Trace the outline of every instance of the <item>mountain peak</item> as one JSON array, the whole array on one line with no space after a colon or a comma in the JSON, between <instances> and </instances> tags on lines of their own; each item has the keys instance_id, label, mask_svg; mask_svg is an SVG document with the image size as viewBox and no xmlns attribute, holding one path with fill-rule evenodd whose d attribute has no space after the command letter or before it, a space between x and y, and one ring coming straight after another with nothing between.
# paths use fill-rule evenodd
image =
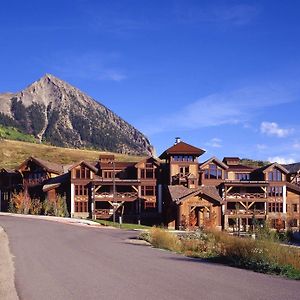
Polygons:
<instances>
[{"instance_id":1,"label":"mountain peak","mask_svg":"<svg viewBox=\"0 0 300 300\"><path fill-rule=\"evenodd\" d=\"M150 155L153 153L153 149L148 140L144 135L131 125L118 116L109 109L68 83L51 74L48 73L39 79L20 92L5 98L4 104L0 106L0 111L13 119L12 121L26 133L32 134L40 140L45 140L57 146L92 148L130 154L145 154Z\"/></svg>"}]
</instances>

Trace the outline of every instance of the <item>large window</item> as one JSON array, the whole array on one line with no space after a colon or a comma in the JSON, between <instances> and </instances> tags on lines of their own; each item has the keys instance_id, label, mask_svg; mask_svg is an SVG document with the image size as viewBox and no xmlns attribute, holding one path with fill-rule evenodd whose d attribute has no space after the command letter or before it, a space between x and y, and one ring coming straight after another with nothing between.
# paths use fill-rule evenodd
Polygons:
<instances>
[{"instance_id":1,"label":"large window","mask_svg":"<svg viewBox=\"0 0 300 300\"><path fill-rule=\"evenodd\" d=\"M235 179L238 180L250 180L250 174L248 173L236 173L235 175Z\"/></svg>"},{"instance_id":2,"label":"large window","mask_svg":"<svg viewBox=\"0 0 300 300\"><path fill-rule=\"evenodd\" d=\"M146 163L145 169L141 169L141 178L146 179L155 179L156 177L156 173L155 175L156 169L155 170L154 165L151 163Z\"/></svg>"},{"instance_id":3,"label":"large window","mask_svg":"<svg viewBox=\"0 0 300 300\"><path fill-rule=\"evenodd\" d=\"M222 171L221 169L217 167L218 166L214 164L210 164L208 169L205 170L205 179L222 179Z\"/></svg>"},{"instance_id":4,"label":"large window","mask_svg":"<svg viewBox=\"0 0 300 300\"><path fill-rule=\"evenodd\" d=\"M76 201L75 204L75 212L88 212L88 202L86 201Z\"/></svg>"},{"instance_id":5,"label":"large window","mask_svg":"<svg viewBox=\"0 0 300 300\"><path fill-rule=\"evenodd\" d=\"M83 167L80 167L76 168L75 173L76 178L79 179L91 179L91 172L88 168L81 166Z\"/></svg>"},{"instance_id":6,"label":"large window","mask_svg":"<svg viewBox=\"0 0 300 300\"><path fill-rule=\"evenodd\" d=\"M75 185L75 195L77 196L86 195L84 196L88 195L88 188L86 186L82 185Z\"/></svg>"},{"instance_id":7,"label":"large window","mask_svg":"<svg viewBox=\"0 0 300 300\"><path fill-rule=\"evenodd\" d=\"M275 169L274 170L268 173L268 180L271 181L282 181L282 174L279 170Z\"/></svg>"},{"instance_id":8,"label":"large window","mask_svg":"<svg viewBox=\"0 0 300 300\"><path fill-rule=\"evenodd\" d=\"M176 161L190 161L190 162L194 161L194 157L190 155L175 155L174 157L173 155L173 160Z\"/></svg>"},{"instance_id":9,"label":"large window","mask_svg":"<svg viewBox=\"0 0 300 300\"><path fill-rule=\"evenodd\" d=\"M283 212L283 203L273 202L275 203L268 203L268 211L271 212Z\"/></svg>"},{"instance_id":10,"label":"large window","mask_svg":"<svg viewBox=\"0 0 300 300\"><path fill-rule=\"evenodd\" d=\"M273 197L277 198L278 197L282 197L283 195L283 187L279 186L271 186L269 187L268 188L268 195L269 197Z\"/></svg>"},{"instance_id":11,"label":"large window","mask_svg":"<svg viewBox=\"0 0 300 300\"><path fill-rule=\"evenodd\" d=\"M154 186L141 186L141 196L155 196L156 194L156 187Z\"/></svg>"}]
</instances>

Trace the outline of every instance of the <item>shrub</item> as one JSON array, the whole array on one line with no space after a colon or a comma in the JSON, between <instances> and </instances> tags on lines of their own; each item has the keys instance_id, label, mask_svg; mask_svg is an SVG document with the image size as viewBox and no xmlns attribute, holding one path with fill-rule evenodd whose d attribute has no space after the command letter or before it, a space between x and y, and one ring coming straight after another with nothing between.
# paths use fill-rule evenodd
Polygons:
<instances>
[{"instance_id":1,"label":"shrub","mask_svg":"<svg viewBox=\"0 0 300 300\"><path fill-rule=\"evenodd\" d=\"M178 237L175 235L163 229L154 227L150 230L150 234L151 238L150 241L153 246L157 248L160 248L177 252L180 252L182 246L180 241Z\"/></svg>"},{"instance_id":2,"label":"shrub","mask_svg":"<svg viewBox=\"0 0 300 300\"><path fill-rule=\"evenodd\" d=\"M9 209L11 212L23 214L28 214L30 210L31 206L31 200L28 194L24 193L25 192L21 192L19 193L14 193L11 198L10 203L10 207Z\"/></svg>"}]
</instances>

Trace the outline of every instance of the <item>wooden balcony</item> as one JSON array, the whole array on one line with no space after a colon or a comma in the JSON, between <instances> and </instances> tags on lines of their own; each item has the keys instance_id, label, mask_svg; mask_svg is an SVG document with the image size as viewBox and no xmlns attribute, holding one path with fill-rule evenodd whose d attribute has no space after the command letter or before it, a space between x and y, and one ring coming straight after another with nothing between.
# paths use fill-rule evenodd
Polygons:
<instances>
[{"instance_id":1,"label":"wooden balcony","mask_svg":"<svg viewBox=\"0 0 300 300\"><path fill-rule=\"evenodd\" d=\"M250 201L253 200L262 199L266 199L267 197L265 193L230 193L226 194L226 200L236 200L241 201L249 199Z\"/></svg>"},{"instance_id":2,"label":"wooden balcony","mask_svg":"<svg viewBox=\"0 0 300 300\"><path fill-rule=\"evenodd\" d=\"M136 192L127 192L121 193L117 192L114 196L112 193L102 192L104 193L95 194L95 201L135 201L138 197L138 193Z\"/></svg>"},{"instance_id":3,"label":"wooden balcony","mask_svg":"<svg viewBox=\"0 0 300 300\"><path fill-rule=\"evenodd\" d=\"M94 217L96 218L105 219L109 219L113 214L113 209L95 209L94 213Z\"/></svg>"},{"instance_id":4,"label":"wooden balcony","mask_svg":"<svg viewBox=\"0 0 300 300\"><path fill-rule=\"evenodd\" d=\"M225 215L243 215L247 216L248 215L253 216L257 216L262 215L260 216L266 215L266 211L264 210L255 210L237 209L239 210L233 209L228 209L225 211Z\"/></svg>"},{"instance_id":5,"label":"wooden balcony","mask_svg":"<svg viewBox=\"0 0 300 300\"><path fill-rule=\"evenodd\" d=\"M26 186L33 186L41 184L41 183L49 178L46 177L42 177L38 178L29 178L25 179L24 177L23 181L23 185Z\"/></svg>"}]
</instances>

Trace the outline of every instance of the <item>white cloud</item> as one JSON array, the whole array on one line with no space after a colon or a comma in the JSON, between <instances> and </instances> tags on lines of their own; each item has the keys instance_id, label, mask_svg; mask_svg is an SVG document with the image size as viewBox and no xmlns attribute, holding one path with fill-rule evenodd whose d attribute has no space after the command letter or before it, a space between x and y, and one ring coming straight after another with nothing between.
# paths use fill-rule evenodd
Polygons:
<instances>
[{"instance_id":1,"label":"white cloud","mask_svg":"<svg viewBox=\"0 0 300 300\"><path fill-rule=\"evenodd\" d=\"M202 5L202 6L186 4L186 0L182 2L178 2L175 9L175 14L179 22L184 23L190 24L205 23L228 24L237 25L244 25L248 23L257 16L260 12L260 7L253 5L242 4L232 5L211 5L206 7Z\"/></svg>"},{"instance_id":2,"label":"white cloud","mask_svg":"<svg viewBox=\"0 0 300 300\"><path fill-rule=\"evenodd\" d=\"M260 128L261 133L271 136L278 136L276 137L282 138L288 136L294 130L292 129L286 129L280 128L278 124L274 122L262 122Z\"/></svg>"},{"instance_id":3,"label":"white cloud","mask_svg":"<svg viewBox=\"0 0 300 300\"><path fill-rule=\"evenodd\" d=\"M295 160L291 158L287 158L280 156L276 156L274 157L270 157L269 156L268 161L272 162L276 162L280 164L288 164L295 163Z\"/></svg>"},{"instance_id":4,"label":"white cloud","mask_svg":"<svg viewBox=\"0 0 300 300\"><path fill-rule=\"evenodd\" d=\"M281 87L277 84L270 85L264 84L263 86L249 87L222 93L215 93L201 98L196 101L186 105L180 112L170 112L153 124L152 117L147 120L143 119L142 129L149 134L153 134L173 130L189 130L229 124L247 123L261 112L265 111L266 108L294 101L297 94L292 87ZM186 121L183 122L183 116Z\"/></svg>"},{"instance_id":5,"label":"white cloud","mask_svg":"<svg viewBox=\"0 0 300 300\"><path fill-rule=\"evenodd\" d=\"M268 148L267 145L263 144L257 144L256 147L258 150L264 150Z\"/></svg>"},{"instance_id":6,"label":"white cloud","mask_svg":"<svg viewBox=\"0 0 300 300\"><path fill-rule=\"evenodd\" d=\"M214 148L221 148L222 146L222 140L218 138L212 138L208 143L207 141L206 145Z\"/></svg>"},{"instance_id":7,"label":"white cloud","mask_svg":"<svg viewBox=\"0 0 300 300\"><path fill-rule=\"evenodd\" d=\"M295 149L300 149L300 142L299 141L295 141L293 145L291 146Z\"/></svg>"}]
</instances>

